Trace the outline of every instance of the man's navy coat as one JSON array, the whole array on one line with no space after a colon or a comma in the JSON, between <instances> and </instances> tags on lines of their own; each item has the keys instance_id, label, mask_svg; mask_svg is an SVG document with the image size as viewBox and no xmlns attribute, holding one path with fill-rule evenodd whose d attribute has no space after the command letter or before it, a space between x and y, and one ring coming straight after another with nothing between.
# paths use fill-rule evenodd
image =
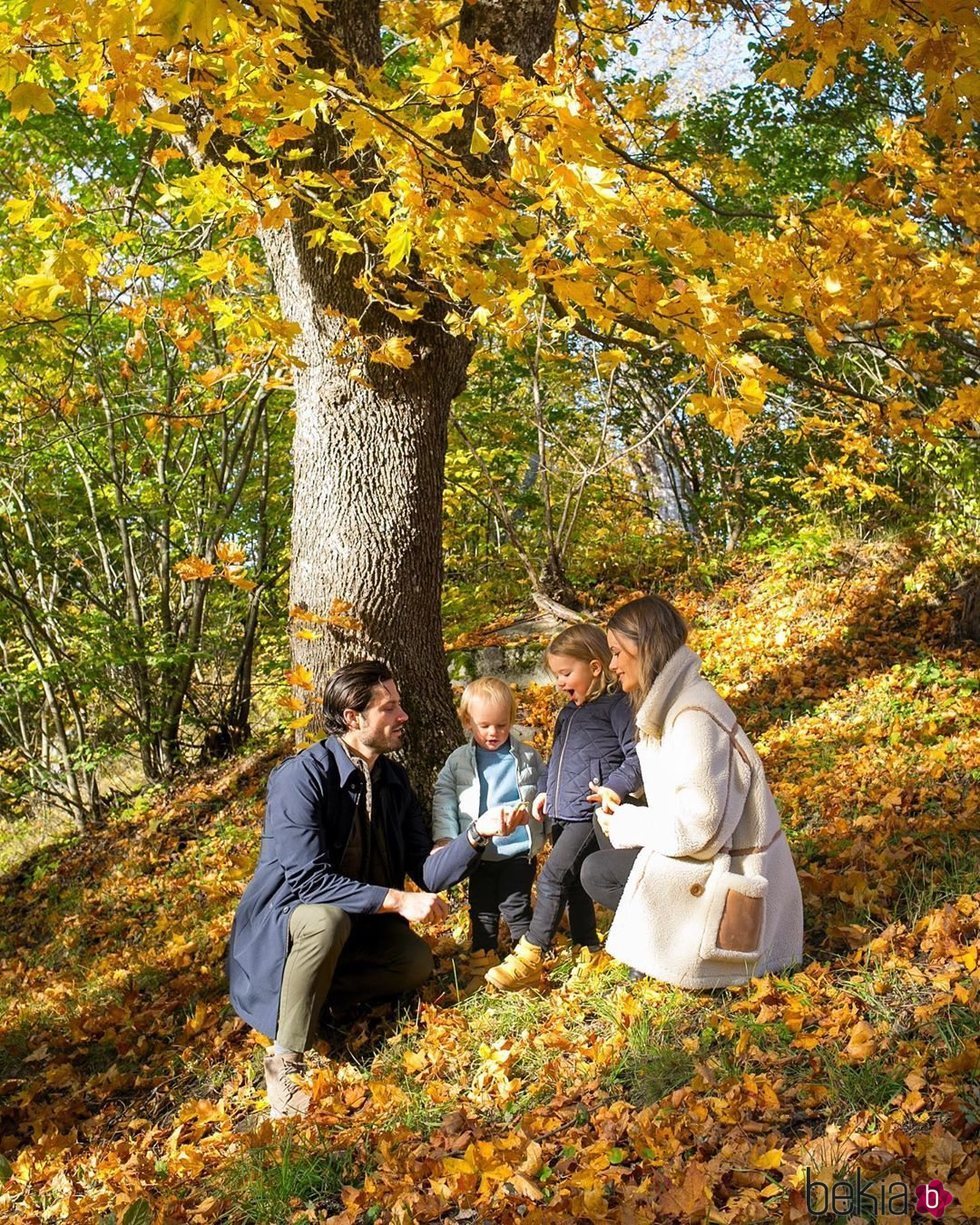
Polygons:
<instances>
[{"instance_id":1,"label":"man's navy coat","mask_svg":"<svg viewBox=\"0 0 980 1225\"><path fill-rule=\"evenodd\" d=\"M336 737L331 736L281 763L269 777L264 830L257 868L236 910L228 951L228 972L231 1001L238 1015L259 1032L273 1038L277 1027L279 998L288 944L289 918L299 904L324 903L336 906L353 916L376 913L388 892L385 886L360 883L337 873L351 833L365 779ZM432 844L420 806L402 767L382 756L373 771L374 820L383 819L393 887L402 888L406 873L423 889L437 893L462 879L475 867L482 853L471 847L464 833L430 859Z\"/></svg>"}]
</instances>

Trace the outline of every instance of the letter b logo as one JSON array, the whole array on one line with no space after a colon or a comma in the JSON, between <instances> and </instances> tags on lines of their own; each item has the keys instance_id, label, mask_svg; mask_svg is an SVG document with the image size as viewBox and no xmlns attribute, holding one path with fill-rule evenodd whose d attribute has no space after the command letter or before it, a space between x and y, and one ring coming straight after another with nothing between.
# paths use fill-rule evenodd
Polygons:
<instances>
[{"instance_id":1,"label":"letter b logo","mask_svg":"<svg viewBox=\"0 0 980 1225\"><path fill-rule=\"evenodd\" d=\"M915 1207L917 1212L930 1215L936 1220L941 1219L946 1209L953 1201L953 1197L940 1180L934 1179L927 1183L916 1186L916 1203Z\"/></svg>"}]
</instances>

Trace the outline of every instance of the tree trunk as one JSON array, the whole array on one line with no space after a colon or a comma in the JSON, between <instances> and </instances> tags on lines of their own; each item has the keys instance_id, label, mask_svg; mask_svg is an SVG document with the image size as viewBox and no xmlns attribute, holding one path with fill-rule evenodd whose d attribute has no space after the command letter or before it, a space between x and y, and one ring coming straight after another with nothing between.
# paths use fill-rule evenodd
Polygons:
<instances>
[{"instance_id":1,"label":"tree trunk","mask_svg":"<svg viewBox=\"0 0 980 1225\"><path fill-rule=\"evenodd\" d=\"M538 585L533 594L536 601L541 596L564 607L566 613L572 613L572 617L565 616L564 619L582 619L573 615L581 608L581 602L575 590L566 576L561 558L556 551L551 550L538 575Z\"/></svg>"},{"instance_id":2,"label":"tree trunk","mask_svg":"<svg viewBox=\"0 0 980 1225\"><path fill-rule=\"evenodd\" d=\"M448 750L461 739L445 662L441 617L442 559L441 539L445 452L450 404L463 385L473 343L451 335L434 322L417 324L411 332L415 361L408 370L359 360L348 366L326 356L343 337L343 321L323 314L314 260L288 228L262 236L267 257L284 313L301 327L295 350L304 364L296 373L296 418L293 450L294 482L290 584L292 659L312 672L312 707L318 710L325 682L332 670L357 658L381 658L391 666L411 720L406 764L417 789L425 795ZM394 322L382 317L374 325L393 333Z\"/></svg>"},{"instance_id":3,"label":"tree trunk","mask_svg":"<svg viewBox=\"0 0 980 1225\"><path fill-rule=\"evenodd\" d=\"M258 232L284 315L298 325L294 457L294 499L290 585L294 663L310 669L315 702L331 670L358 657L380 657L392 667L411 720L407 765L416 788L424 795L447 750L460 739L445 662L441 621L443 485L450 405L464 387L473 341L450 333L443 322L451 295L427 296L422 317L407 325L367 298L360 286L364 258L309 248L304 233L317 221L300 215L280 229ZM485 40L527 72L552 43L558 0L469 0L460 7L459 40L472 47ZM381 65L383 58L381 11L377 0L339 0L302 24L313 64L357 77L363 67ZM369 195L385 172L383 164L346 153L336 131L324 122L314 133L310 169L341 171ZM502 170L503 146L483 157L471 153L472 126L479 108L475 98L462 129L444 136L473 176L492 176ZM350 319L370 346L398 337L410 342L413 363L406 369L373 361L353 337ZM414 267L405 274L418 293L429 294L424 269ZM299 635L302 629L318 631L316 639Z\"/></svg>"},{"instance_id":4,"label":"tree trunk","mask_svg":"<svg viewBox=\"0 0 980 1225\"><path fill-rule=\"evenodd\" d=\"M962 603L958 619L959 638L963 641L980 642L980 567L973 567L957 590L957 594L961 597Z\"/></svg>"}]
</instances>

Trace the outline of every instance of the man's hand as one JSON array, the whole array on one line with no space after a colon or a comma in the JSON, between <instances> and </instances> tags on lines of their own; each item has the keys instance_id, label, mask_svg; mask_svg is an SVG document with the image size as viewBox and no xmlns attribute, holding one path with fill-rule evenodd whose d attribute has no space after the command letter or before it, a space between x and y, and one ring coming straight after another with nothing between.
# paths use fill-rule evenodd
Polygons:
<instances>
[{"instance_id":1,"label":"man's hand","mask_svg":"<svg viewBox=\"0 0 980 1225\"><path fill-rule=\"evenodd\" d=\"M593 780L591 784L591 790L586 797L588 801L599 805L605 814L611 813L621 802L622 797L611 788L602 786Z\"/></svg>"},{"instance_id":2,"label":"man's hand","mask_svg":"<svg viewBox=\"0 0 980 1225\"><path fill-rule=\"evenodd\" d=\"M449 913L448 903L438 894L423 892L413 892L390 889L378 913L397 913L410 922L434 922L446 918Z\"/></svg>"},{"instance_id":3,"label":"man's hand","mask_svg":"<svg viewBox=\"0 0 980 1225\"><path fill-rule=\"evenodd\" d=\"M547 793L538 793L532 803L531 812L532 816L539 822L543 821L545 817L547 808Z\"/></svg>"},{"instance_id":4,"label":"man's hand","mask_svg":"<svg viewBox=\"0 0 980 1225\"><path fill-rule=\"evenodd\" d=\"M504 807L495 807L489 810L478 818L473 827L477 834L486 837L492 837L509 834L520 825L528 823L528 812L527 805L522 802L512 808Z\"/></svg>"},{"instance_id":5,"label":"man's hand","mask_svg":"<svg viewBox=\"0 0 980 1225\"><path fill-rule=\"evenodd\" d=\"M611 840L611 829L614 818L620 806L618 801L607 807L603 807L596 809L595 816L596 821L600 829L606 838Z\"/></svg>"}]
</instances>

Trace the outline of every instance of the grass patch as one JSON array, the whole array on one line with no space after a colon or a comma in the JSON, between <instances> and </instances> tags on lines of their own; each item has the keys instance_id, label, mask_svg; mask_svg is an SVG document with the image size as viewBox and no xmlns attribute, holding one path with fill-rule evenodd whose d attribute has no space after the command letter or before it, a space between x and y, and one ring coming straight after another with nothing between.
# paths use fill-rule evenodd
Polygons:
<instances>
[{"instance_id":1,"label":"grass patch","mask_svg":"<svg viewBox=\"0 0 980 1225\"><path fill-rule=\"evenodd\" d=\"M41 864L42 873L55 866L55 861L45 854L48 848L66 839L76 832L74 823L68 815L51 810L43 810L26 816L4 817L0 822L0 878L15 875L27 861L36 856Z\"/></svg>"},{"instance_id":2,"label":"grass patch","mask_svg":"<svg viewBox=\"0 0 980 1225\"><path fill-rule=\"evenodd\" d=\"M385 1122L385 1130L392 1130L403 1127L413 1133L420 1139L427 1139L443 1120L447 1111L447 1105L433 1100L426 1090L429 1082L425 1076L409 1071L404 1062L404 1055L410 1046L399 1042L393 1045L376 1059L371 1067L362 1069L373 1078L383 1081L400 1092L401 1096L390 1104L390 1111Z\"/></svg>"},{"instance_id":3,"label":"grass patch","mask_svg":"<svg viewBox=\"0 0 980 1225\"><path fill-rule=\"evenodd\" d=\"M787 1025L779 1021L760 1022L750 1016L742 1014L730 1015L731 1032L724 1038L716 1037L711 1027L704 1028L701 1035L702 1048L708 1048L714 1063L725 1077L738 1077L763 1065L771 1057L785 1056L789 1053L794 1035Z\"/></svg>"},{"instance_id":4,"label":"grass patch","mask_svg":"<svg viewBox=\"0 0 980 1225\"><path fill-rule=\"evenodd\" d=\"M618 986L628 981L628 966L613 959L603 959L598 967L589 963L587 956L569 944L561 948L558 959L549 967L548 978L553 987L567 985L572 979L576 980L576 993L583 995L583 1002L587 1004L594 1003L598 1012L602 1015L604 998Z\"/></svg>"},{"instance_id":5,"label":"grass patch","mask_svg":"<svg viewBox=\"0 0 980 1225\"><path fill-rule=\"evenodd\" d=\"M949 903L961 896L980 892L980 863L974 855L964 853L963 839L944 834L936 842L935 851L928 858L914 861L904 869L898 881L892 919L911 927L928 913Z\"/></svg>"},{"instance_id":6,"label":"grass patch","mask_svg":"<svg viewBox=\"0 0 980 1225\"><path fill-rule=\"evenodd\" d=\"M312 1151L299 1147L288 1134L279 1145L251 1149L242 1159L225 1170L216 1193L231 1200L232 1205L224 1219L235 1225L274 1225L293 1218L305 1209L317 1215L338 1211L341 1206L340 1193L345 1186L362 1180L367 1164L364 1153L358 1155L350 1148Z\"/></svg>"},{"instance_id":7,"label":"grass patch","mask_svg":"<svg viewBox=\"0 0 980 1225\"><path fill-rule=\"evenodd\" d=\"M629 1101L638 1106L647 1106L659 1101L688 1082L694 1072L694 1057L686 1049L662 1038L652 1025L646 1033L641 1033L631 1044L630 1052L618 1070L618 1078L624 1084ZM640 1031L647 1027L641 1024Z\"/></svg>"},{"instance_id":8,"label":"grass patch","mask_svg":"<svg viewBox=\"0 0 980 1225\"><path fill-rule=\"evenodd\" d=\"M608 1086L619 1088L632 1103L640 1107L654 1104L688 1082L694 1073L696 1050L691 1050L691 1041L684 1045L683 1034L692 1030L691 1014L691 999L678 994L668 996L652 1006L645 1005L640 1014L632 1018L626 1031L627 1040L623 1056L606 1077Z\"/></svg>"},{"instance_id":9,"label":"grass patch","mask_svg":"<svg viewBox=\"0 0 980 1225\"><path fill-rule=\"evenodd\" d=\"M871 1058L852 1064L831 1055L824 1061L824 1073L828 1090L827 1107L830 1119L843 1122L862 1110L882 1110L904 1086L904 1072L892 1067L885 1058Z\"/></svg>"},{"instance_id":10,"label":"grass patch","mask_svg":"<svg viewBox=\"0 0 980 1225\"><path fill-rule=\"evenodd\" d=\"M532 991L493 993L480 992L463 1002L461 1009L466 1017L473 1042L470 1054L471 1066L481 1062L478 1049L485 1044L491 1047L502 1039L538 1034L553 1023L553 1003L548 997ZM510 1117L548 1098L552 1092L552 1086L541 1083L541 1071L554 1053L525 1040L518 1044L521 1054L509 1069L509 1075L522 1081L525 1088L506 1104L503 1114Z\"/></svg>"},{"instance_id":11,"label":"grass patch","mask_svg":"<svg viewBox=\"0 0 980 1225\"><path fill-rule=\"evenodd\" d=\"M536 991L490 992L481 990L461 1002L459 1009L466 1019L476 1044L525 1031L533 1032L548 1022L553 1012L549 997Z\"/></svg>"},{"instance_id":12,"label":"grass patch","mask_svg":"<svg viewBox=\"0 0 980 1225\"><path fill-rule=\"evenodd\" d=\"M955 1058L971 1041L976 1039L978 1026L976 1008L972 1005L956 1003L932 1019L931 1026L949 1058ZM976 1066L962 1073L971 1081L980 1084L980 1066Z\"/></svg>"},{"instance_id":13,"label":"grass patch","mask_svg":"<svg viewBox=\"0 0 980 1225\"><path fill-rule=\"evenodd\" d=\"M105 1071L111 1066L120 1062L117 1045L112 1040L105 1040L90 1043L87 1047L78 1048L77 1055L79 1069L87 1078Z\"/></svg>"},{"instance_id":14,"label":"grass patch","mask_svg":"<svg viewBox=\"0 0 980 1225\"><path fill-rule=\"evenodd\" d=\"M65 1026L65 1017L52 1007L41 1007L29 1017L21 1020L7 1028L3 1035L3 1040L0 1044L0 1079L13 1078L23 1074L23 1062L39 1045L38 1033L61 1032Z\"/></svg>"}]
</instances>

